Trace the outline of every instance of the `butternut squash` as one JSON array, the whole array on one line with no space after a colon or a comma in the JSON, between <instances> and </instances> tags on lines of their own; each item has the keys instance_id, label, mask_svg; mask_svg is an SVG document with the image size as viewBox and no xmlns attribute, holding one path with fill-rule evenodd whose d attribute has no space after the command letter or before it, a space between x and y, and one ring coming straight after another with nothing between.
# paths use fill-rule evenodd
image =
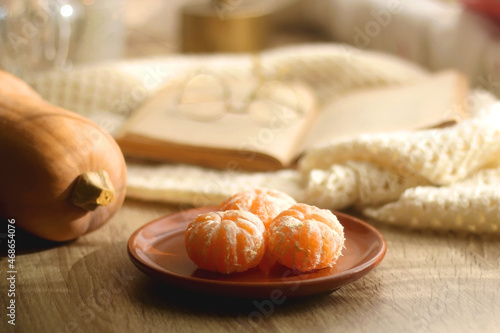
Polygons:
<instances>
[{"instance_id":1,"label":"butternut squash","mask_svg":"<svg viewBox=\"0 0 500 333\"><path fill-rule=\"evenodd\" d=\"M37 236L54 241L65 241L73 239L98 228L111 218L121 206L125 198L126 180L126 168L124 159L120 149L112 137L97 125L82 116L55 106L45 101L25 83L17 78L4 72L0 72L0 216L7 219L15 219L17 226Z\"/></svg>"}]
</instances>

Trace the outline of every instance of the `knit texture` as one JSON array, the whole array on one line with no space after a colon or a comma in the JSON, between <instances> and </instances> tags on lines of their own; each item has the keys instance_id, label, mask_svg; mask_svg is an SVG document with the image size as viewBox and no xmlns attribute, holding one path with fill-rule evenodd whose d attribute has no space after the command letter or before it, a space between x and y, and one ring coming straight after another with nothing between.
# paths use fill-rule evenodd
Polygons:
<instances>
[{"instance_id":1,"label":"knit texture","mask_svg":"<svg viewBox=\"0 0 500 333\"><path fill-rule=\"evenodd\" d=\"M257 187L275 188L286 192L302 202L336 210L353 207L372 219L409 228L464 231L475 233L500 233L500 106L489 92L472 90L468 104L473 116L451 127L418 131L370 134L323 144L308 151L300 161L297 169L263 173L213 170L194 166L128 162L128 197L159 201L197 206L217 204L233 193ZM163 58L105 64L76 69L70 72L46 73L33 76L29 81L42 96L53 103L86 115L111 132L118 128L133 110L161 86L177 84L185 76L201 70L245 80L255 80L256 57L248 55L216 55L212 56L174 56ZM355 49L348 46L328 44L281 48L264 52L258 58L258 74L268 79L299 80L309 84L322 102L356 89L410 83L425 77L427 73L418 67L389 56Z\"/></svg>"}]
</instances>

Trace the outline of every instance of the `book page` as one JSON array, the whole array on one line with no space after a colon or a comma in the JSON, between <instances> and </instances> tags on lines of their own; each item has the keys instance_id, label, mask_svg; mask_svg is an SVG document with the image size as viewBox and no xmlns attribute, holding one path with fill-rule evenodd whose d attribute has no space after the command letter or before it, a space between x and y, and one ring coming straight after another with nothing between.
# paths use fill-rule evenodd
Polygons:
<instances>
[{"instance_id":1,"label":"book page","mask_svg":"<svg viewBox=\"0 0 500 333\"><path fill-rule=\"evenodd\" d=\"M166 144L204 149L227 150L237 154L250 156L255 152L272 156L286 165L294 159L297 144L302 140L316 114L316 105L313 93L304 86L282 86L278 83L266 82L267 87L262 85L256 86L261 90L257 92L254 83L238 83L231 86L231 100L227 100L227 94L219 88L215 82L210 82L210 78L202 78L203 82L191 85L189 91L183 91L179 94L179 90L170 88L159 92L148 101L127 124L118 136L118 142L125 147L125 138L132 138L136 141L151 139L157 146L160 141ZM265 95L264 88L271 92L273 96ZM294 105L294 99L301 105Z\"/></svg>"},{"instance_id":2,"label":"book page","mask_svg":"<svg viewBox=\"0 0 500 333\"><path fill-rule=\"evenodd\" d=\"M338 140L362 134L370 133L420 129L438 126L448 123L458 121L466 115L465 111L467 91L467 81L462 74L450 71L437 74L416 83L404 86L379 88L359 91L345 95L325 106L315 122L309 135L302 149L306 150L321 142Z\"/></svg>"}]
</instances>

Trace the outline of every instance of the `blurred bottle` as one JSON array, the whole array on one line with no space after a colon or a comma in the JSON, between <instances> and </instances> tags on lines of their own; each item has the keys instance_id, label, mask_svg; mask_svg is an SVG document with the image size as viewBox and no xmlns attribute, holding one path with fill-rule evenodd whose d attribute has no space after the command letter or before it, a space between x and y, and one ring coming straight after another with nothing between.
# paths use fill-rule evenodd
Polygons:
<instances>
[{"instance_id":1,"label":"blurred bottle","mask_svg":"<svg viewBox=\"0 0 500 333\"><path fill-rule=\"evenodd\" d=\"M73 55L76 63L84 63L93 62L111 59L117 59L122 57L124 53L125 32L124 29L124 14L125 0L80 0L83 5L85 14L84 25L77 54Z\"/></svg>"}]
</instances>

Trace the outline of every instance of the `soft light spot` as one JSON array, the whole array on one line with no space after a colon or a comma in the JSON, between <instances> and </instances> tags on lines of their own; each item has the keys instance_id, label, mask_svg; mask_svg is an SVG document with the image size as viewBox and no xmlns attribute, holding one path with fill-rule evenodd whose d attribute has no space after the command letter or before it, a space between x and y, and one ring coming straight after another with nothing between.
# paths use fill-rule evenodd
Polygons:
<instances>
[{"instance_id":1,"label":"soft light spot","mask_svg":"<svg viewBox=\"0 0 500 333\"><path fill-rule=\"evenodd\" d=\"M64 17L69 17L73 15L74 11L72 6L68 4L64 4L60 9L60 14Z\"/></svg>"}]
</instances>

